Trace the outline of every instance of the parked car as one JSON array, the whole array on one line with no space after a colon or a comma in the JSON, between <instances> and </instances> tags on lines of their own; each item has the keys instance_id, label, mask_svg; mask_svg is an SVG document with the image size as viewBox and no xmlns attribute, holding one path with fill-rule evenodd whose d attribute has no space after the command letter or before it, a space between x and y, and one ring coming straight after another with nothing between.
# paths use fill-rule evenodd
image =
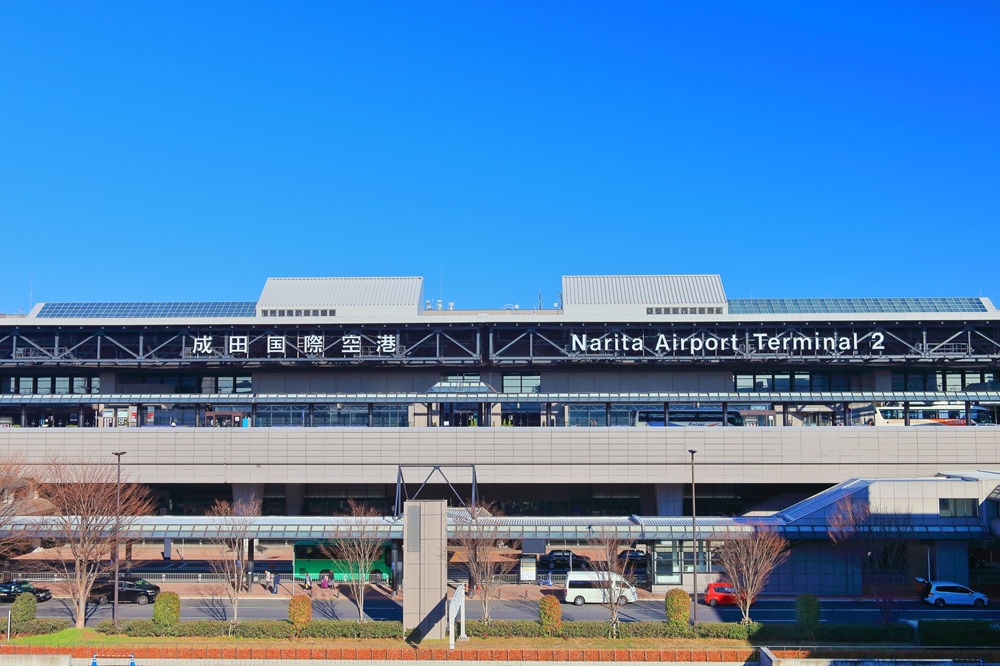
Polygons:
<instances>
[{"instance_id":1,"label":"parked car","mask_svg":"<svg viewBox=\"0 0 1000 666\"><path fill-rule=\"evenodd\" d=\"M708 585L704 594L704 602L710 606L714 607L718 605L736 605L737 601L735 589L730 583L720 581L711 583Z\"/></svg>"},{"instance_id":2,"label":"parked car","mask_svg":"<svg viewBox=\"0 0 1000 666\"><path fill-rule=\"evenodd\" d=\"M636 583L642 585L648 583L649 557L648 553L635 549L630 549L619 552L617 556L619 564L623 566L623 572Z\"/></svg>"},{"instance_id":3,"label":"parked car","mask_svg":"<svg viewBox=\"0 0 1000 666\"><path fill-rule=\"evenodd\" d=\"M538 566L538 571L542 573L566 573L570 571L590 571L594 568L589 558L585 556L578 555L568 550L554 550L546 554L539 557Z\"/></svg>"},{"instance_id":4,"label":"parked car","mask_svg":"<svg viewBox=\"0 0 1000 666\"><path fill-rule=\"evenodd\" d=\"M145 605L155 600L160 591L160 587L141 578L126 577L119 579L118 596L119 602L126 603L135 603L139 605ZM88 600L99 605L107 604L114 601L114 584L112 580L106 579L98 579L91 590Z\"/></svg>"},{"instance_id":5,"label":"parked car","mask_svg":"<svg viewBox=\"0 0 1000 666\"><path fill-rule=\"evenodd\" d=\"M989 602L986 595L975 591L961 584L949 581L928 581L918 577L917 582L923 584L921 596L925 602L940 607L948 605L970 605L978 607L987 607Z\"/></svg>"},{"instance_id":6,"label":"parked car","mask_svg":"<svg viewBox=\"0 0 1000 666\"><path fill-rule=\"evenodd\" d=\"M0 602L13 602L20 594L29 593L33 594L38 602L43 602L49 600L52 596L51 591L47 588L35 587L30 581L17 580L0 583Z\"/></svg>"}]
</instances>

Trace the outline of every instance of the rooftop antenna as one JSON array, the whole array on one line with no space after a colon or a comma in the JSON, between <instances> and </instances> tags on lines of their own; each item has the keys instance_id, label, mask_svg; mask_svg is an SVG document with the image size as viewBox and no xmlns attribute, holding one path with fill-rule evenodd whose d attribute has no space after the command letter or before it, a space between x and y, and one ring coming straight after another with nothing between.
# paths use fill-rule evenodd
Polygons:
<instances>
[{"instance_id":1,"label":"rooftop antenna","mask_svg":"<svg viewBox=\"0 0 1000 666\"><path fill-rule=\"evenodd\" d=\"M541 291L539 291L538 296L538 308L536 309L540 310L543 309L542 295Z\"/></svg>"}]
</instances>

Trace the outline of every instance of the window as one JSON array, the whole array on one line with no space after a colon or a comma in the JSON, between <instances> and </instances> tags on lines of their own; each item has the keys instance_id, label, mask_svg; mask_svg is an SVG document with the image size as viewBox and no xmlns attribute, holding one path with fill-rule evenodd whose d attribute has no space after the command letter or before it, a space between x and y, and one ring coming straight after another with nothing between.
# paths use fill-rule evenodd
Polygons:
<instances>
[{"instance_id":1,"label":"window","mask_svg":"<svg viewBox=\"0 0 1000 666\"><path fill-rule=\"evenodd\" d=\"M503 393L538 393L540 390L540 375L536 373L531 374L512 374L503 376Z\"/></svg>"},{"instance_id":2,"label":"window","mask_svg":"<svg viewBox=\"0 0 1000 666\"><path fill-rule=\"evenodd\" d=\"M974 498L939 498L939 517L978 517L978 501Z\"/></svg>"}]
</instances>

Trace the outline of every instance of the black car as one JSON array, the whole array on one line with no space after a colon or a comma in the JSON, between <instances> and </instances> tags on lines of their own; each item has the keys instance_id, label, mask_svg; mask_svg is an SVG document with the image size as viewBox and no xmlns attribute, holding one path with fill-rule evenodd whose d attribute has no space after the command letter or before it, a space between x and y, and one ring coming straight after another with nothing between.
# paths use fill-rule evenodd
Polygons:
<instances>
[{"instance_id":1,"label":"black car","mask_svg":"<svg viewBox=\"0 0 1000 666\"><path fill-rule=\"evenodd\" d=\"M0 583L0 602L13 602L20 595L26 593L33 594L38 602L43 602L51 599L52 595L50 590L46 588L35 587L31 582L17 580Z\"/></svg>"},{"instance_id":2,"label":"black car","mask_svg":"<svg viewBox=\"0 0 1000 666\"><path fill-rule=\"evenodd\" d=\"M594 568L591 561L588 557L576 554L568 550L554 550L546 554L539 557L538 566L538 571L542 573L555 573L559 574L571 571L592 571Z\"/></svg>"},{"instance_id":3,"label":"black car","mask_svg":"<svg viewBox=\"0 0 1000 666\"><path fill-rule=\"evenodd\" d=\"M119 578L118 595L118 601L124 603L135 603L141 605L145 605L155 600L160 591L160 587L140 578ZM100 605L114 601L114 582L106 579L98 579L95 583L87 600Z\"/></svg>"}]
</instances>

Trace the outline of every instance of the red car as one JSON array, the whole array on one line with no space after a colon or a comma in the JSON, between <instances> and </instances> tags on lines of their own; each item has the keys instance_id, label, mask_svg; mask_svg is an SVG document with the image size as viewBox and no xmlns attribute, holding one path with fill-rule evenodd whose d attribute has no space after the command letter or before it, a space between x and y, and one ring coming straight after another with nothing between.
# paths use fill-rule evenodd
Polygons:
<instances>
[{"instance_id":1,"label":"red car","mask_svg":"<svg viewBox=\"0 0 1000 666\"><path fill-rule=\"evenodd\" d=\"M734 588L729 583L723 582L713 582L707 586L704 596L704 602L713 607L720 605L736 605L737 601Z\"/></svg>"}]
</instances>

